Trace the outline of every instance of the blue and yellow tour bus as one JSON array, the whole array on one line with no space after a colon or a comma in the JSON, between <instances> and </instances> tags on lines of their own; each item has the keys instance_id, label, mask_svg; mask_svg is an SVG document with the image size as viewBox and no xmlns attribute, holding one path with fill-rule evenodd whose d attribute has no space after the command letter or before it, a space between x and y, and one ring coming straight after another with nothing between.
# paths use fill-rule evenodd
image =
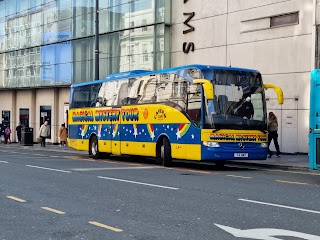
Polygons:
<instances>
[{"instance_id":1,"label":"blue and yellow tour bus","mask_svg":"<svg viewBox=\"0 0 320 240\"><path fill-rule=\"evenodd\" d=\"M263 83L261 75L258 71L240 68L200 65L189 65L156 71L138 70L109 75L105 79L72 85L68 118L69 137L68 142L70 148L88 151L91 158L98 158L102 155L131 155L153 157L166 166L170 166L173 160L211 161L222 166L226 160L266 160L268 150L267 137L267 118L265 94L265 89L272 88L276 91L279 104L283 102L282 90L277 86Z\"/></svg>"},{"instance_id":2,"label":"blue and yellow tour bus","mask_svg":"<svg viewBox=\"0 0 320 240\"><path fill-rule=\"evenodd\" d=\"M320 69L316 69L311 72L310 95L310 107L309 128L309 169L315 169L320 170Z\"/></svg>"}]
</instances>

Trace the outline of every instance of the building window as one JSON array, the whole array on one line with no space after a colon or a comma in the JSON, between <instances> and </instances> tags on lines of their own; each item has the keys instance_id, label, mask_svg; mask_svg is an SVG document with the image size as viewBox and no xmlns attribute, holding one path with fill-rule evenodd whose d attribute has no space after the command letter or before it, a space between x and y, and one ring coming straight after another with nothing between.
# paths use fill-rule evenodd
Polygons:
<instances>
[{"instance_id":1,"label":"building window","mask_svg":"<svg viewBox=\"0 0 320 240\"><path fill-rule=\"evenodd\" d=\"M270 27L274 27L290 25L299 24L299 14L300 13L297 12L293 13L281 15L270 17Z\"/></svg>"},{"instance_id":2,"label":"building window","mask_svg":"<svg viewBox=\"0 0 320 240\"><path fill-rule=\"evenodd\" d=\"M134 49L134 45L132 45L131 48L130 52L131 50L130 54L131 58L131 63L135 62L135 57L134 53L135 55L134 51L135 53Z\"/></svg>"},{"instance_id":3,"label":"building window","mask_svg":"<svg viewBox=\"0 0 320 240\"><path fill-rule=\"evenodd\" d=\"M142 20L142 24L143 28L142 26L142 32L144 32L148 30L148 27L144 25L147 25L147 20L145 19Z\"/></svg>"},{"instance_id":4,"label":"building window","mask_svg":"<svg viewBox=\"0 0 320 240\"><path fill-rule=\"evenodd\" d=\"M144 62L148 62L148 45L147 44L143 44L142 47L143 61Z\"/></svg>"},{"instance_id":5,"label":"building window","mask_svg":"<svg viewBox=\"0 0 320 240\"><path fill-rule=\"evenodd\" d=\"M134 22L132 20L130 23L130 29L131 27L130 31L133 32L134 32Z\"/></svg>"}]
</instances>

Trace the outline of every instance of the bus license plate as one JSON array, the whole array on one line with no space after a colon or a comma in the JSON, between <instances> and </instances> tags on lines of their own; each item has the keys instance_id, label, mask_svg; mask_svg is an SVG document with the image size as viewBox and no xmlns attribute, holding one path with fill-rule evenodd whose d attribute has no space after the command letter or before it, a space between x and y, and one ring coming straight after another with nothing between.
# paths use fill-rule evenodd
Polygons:
<instances>
[{"instance_id":1,"label":"bus license plate","mask_svg":"<svg viewBox=\"0 0 320 240\"><path fill-rule=\"evenodd\" d=\"M248 153L234 153L234 157L242 157L240 158L248 157Z\"/></svg>"}]
</instances>

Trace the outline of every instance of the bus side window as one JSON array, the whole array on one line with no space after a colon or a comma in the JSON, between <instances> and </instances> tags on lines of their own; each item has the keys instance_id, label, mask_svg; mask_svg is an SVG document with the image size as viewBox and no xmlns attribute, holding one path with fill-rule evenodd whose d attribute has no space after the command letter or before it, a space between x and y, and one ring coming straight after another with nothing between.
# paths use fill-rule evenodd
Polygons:
<instances>
[{"instance_id":1,"label":"bus side window","mask_svg":"<svg viewBox=\"0 0 320 240\"><path fill-rule=\"evenodd\" d=\"M163 74L161 75L160 76L160 84L158 84L157 89L157 102L162 102L169 101L171 97L172 93L172 87L173 82L170 78L170 75L168 74Z\"/></svg>"},{"instance_id":2,"label":"bus side window","mask_svg":"<svg viewBox=\"0 0 320 240\"><path fill-rule=\"evenodd\" d=\"M121 87L120 85L118 100L118 105L125 105L127 104L128 88L128 83L126 82L124 83L122 83Z\"/></svg>"},{"instance_id":3,"label":"bus side window","mask_svg":"<svg viewBox=\"0 0 320 240\"><path fill-rule=\"evenodd\" d=\"M154 102L156 99L156 79L154 78L149 80L147 80L149 81L145 84L142 97L141 98L141 102Z\"/></svg>"}]
</instances>

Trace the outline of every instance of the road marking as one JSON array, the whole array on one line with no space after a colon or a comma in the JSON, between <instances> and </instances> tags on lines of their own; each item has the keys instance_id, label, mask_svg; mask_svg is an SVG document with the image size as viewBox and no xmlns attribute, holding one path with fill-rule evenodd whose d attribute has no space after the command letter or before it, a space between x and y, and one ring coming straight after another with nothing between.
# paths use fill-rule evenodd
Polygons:
<instances>
[{"instance_id":1,"label":"road marking","mask_svg":"<svg viewBox=\"0 0 320 240\"><path fill-rule=\"evenodd\" d=\"M304 172L284 170L269 169L262 167L257 167L243 166L239 166L227 165L233 168L243 169L258 170L262 171L279 172L290 173L294 174L307 175L320 176L320 173L310 172ZM284 165L283 165L284 167L286 166Z\"/></svg>"},{"instance_id":2,"label":"road marking","mask_svg":"<svg viewBox=\"0 0 320 240\"><path fill-rule=\"evenodd\" d=\"M221 174L216 172L206 171L192 170L184 168L170 168L164 167L160 167L158 168L162 168L164 169L173 171L186 172L198 173L203 174L211 174L209 175L216 174Z\"/></svg>"},{"instance_id":3,"label":"road marking","mask_svg":"<svg viewBox=\"0 0 320 240\"><path fill-rule=\"evenodd\" d=\"M146 166L144 167L119 167L103 168L79 168L69 169L72 171L92 171L109 170L133 170L138 169L136 170L143 169L147 169L160 168L158 167Z\"/></svg>"},{"instance_id":4,"label":"road marking","mask_svg":"<svg viewBox=\"0 0 320 240\"><path fill-rule=\"evenodd\" d=\"M320 236L313 235L299 232L286 230L282 229L264 228L260 228L243 230L226 226L217 224L214 224L218 227L238 238L256 239L265 240L280 240L280 238L276 238L273 236L279 236L290 237L299 238L307 240L320 240Z\"/></svg>"},{"instance_id":5,"label":"road marking","mask_svg":"<svg viewBox=\"0 0 320 240\"><path fill-rule=\"evenodd\" d=\"M320 185L316 184L306 183L300 182L296 182L281 180L275 180L276 182L285 183L293 184L300 185L312 186L316 186L319 187Z\"/></svg>"},{"instance_id":6,"label":"road marking","mask_svg":"<svg viewBox=\"0 0 320 240\"><path fill-rule=\"evenodd\" d=\"M6 161L0 161L0 163L9 163Z\"/></svg>"},{"instance_id":7,"label":"road marking","mask_svg":"<svg viewBox=\"0 0 320 240\"><path fill-rule=\"evenodd\" d=\"M48 168L36 166L30 165L25 165L28 167L36 168L41 169L55 171L67 173L72 173L69 171L62 170L56 169Z\"/></svg>"},{"instance_id":8,"label":"road marking","mask_svg":"<svg viewBox=\"0 0 320 240\"><path fill-rule=\"evenodd\" d=\"M123 232L123 230L118 228L113 227L103 224L100 223L95 221L90 221L87 223L100 227L116 232Z\"/></svg>"},{"instance_id":9,"label":"road marking","mask_svg":"<svg viewBox=\"0 0 320 240\"><path fill-rule=\"evenodd\" d=\"M159 185L151 184L140 182L133 181L121 179L112 178L100 176L97 177L100 178L110 180L124 182L136 184L149 186L161 188L175 190L179 190L179 188L165 186Z\"/></svg>"},{"instance_id":10,"label":"road marking","mask_svg":"<svg viewBox=\"0 0 320 240\"><path fill-rule=\"evenodd\" d=\"M59 214L61 214L61 215L66 213L52 208L46 207L41 207L42 209L52 212Z\"/></svg>"},{"instance_id":11,"label":"road marking","mask_svg":"<svg viewBox=\"0 0 320 240\"><path fill-rule=\"evenodd\" d=\"M252 177L239 176L235 175L225 175L229 177L240 178L247 179L251 179Z\"/></svg>"},{"instance_id":12,"label":"road marking","mask_svg":"<svg viewBox=\"0 0 320 240\"><path fill-rule=\"evenodd\" d=\"M15 201L23 203L27 202L28 201L12 196L7 196L7 198L8 198Z\"/></svg>"},{"instance_id":13,"label":"road marking","mask_svg":"<svg viewBox=\"0 0 320 240\"><path fill-rule=\"evenodd\" d=\"M311 210L300 208L293 207L289 206L276 204L264 202L257 201L245 199L238 199L239 201L243 201L253 203L264 205L272 206L277 207L290 209L300 211L313 213L320 214L320 212L318 211Z\"/></svg>"}]
</instances>

